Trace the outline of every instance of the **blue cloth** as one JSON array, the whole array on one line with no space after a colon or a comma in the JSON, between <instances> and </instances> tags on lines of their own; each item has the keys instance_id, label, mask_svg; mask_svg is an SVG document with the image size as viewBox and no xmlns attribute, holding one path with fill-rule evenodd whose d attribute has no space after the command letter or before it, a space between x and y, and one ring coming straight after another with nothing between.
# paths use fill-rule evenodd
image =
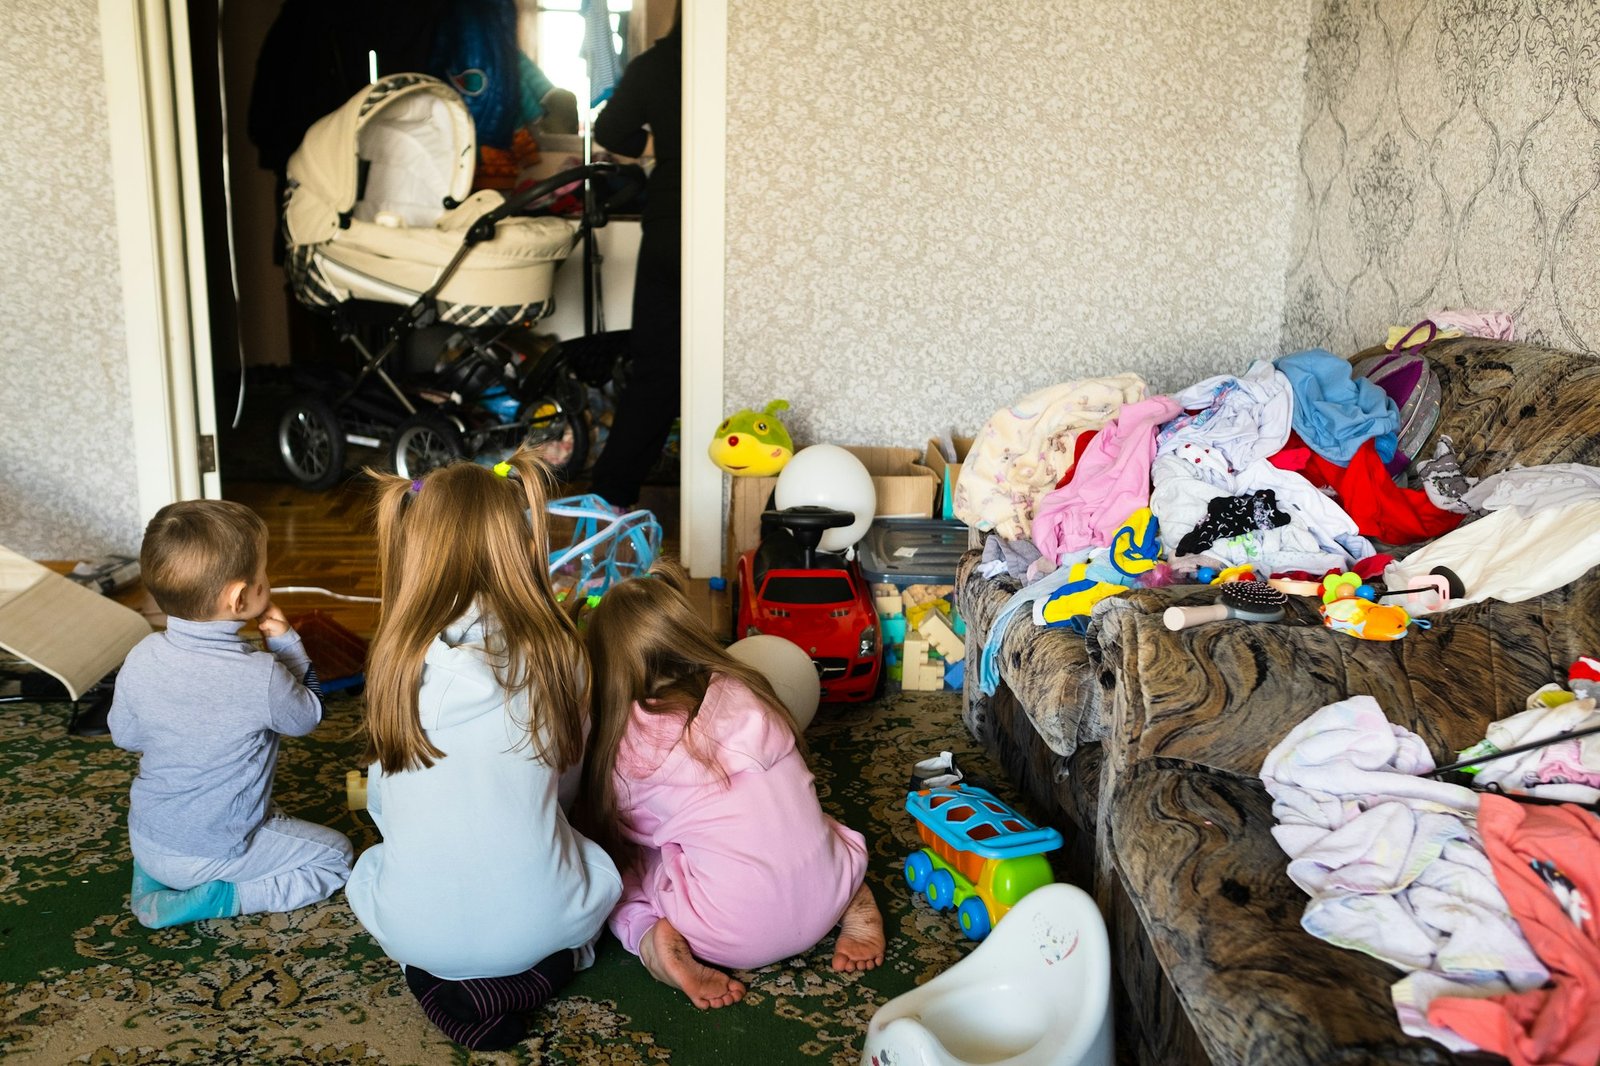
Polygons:
<instances>
[{"instance_id":1,"label":"blue cloth","mask_svg":"<svg viewBox=\"0 0 1600 1066\"><path fill-rule=\"evenodd\" d=\"M439 22L430 62L431 72L454 87L461 95L473 119L478 144L502 148L511 147L521 106L521 70L517 45L517 9L514 0L455 0L448 15Z\"/></svg>"},{"instance_id":2,"label":"blue cloth","mask_svg":"<svg viewBox=\"0 0 1600 1066\"><path fill-rule=\"evenodd\" d=\"M1023 607L1047 597L1067 583L1072 565L1087 558L1090 552L1086 551L1070 553L1056 570L1037 581L1018 590L1001 608L992 623L980 659L979 681L981 689L986 695L993 695L999 683L999 655L1000 647L1013 616Z\"/></svg>"},{"instance_id":3,"label":"blue cloth","mask_svg":"<svg viewBox=\"0 0 1600 1066\"><path fill-rule=\"evenodd\" d=\"M1292 427L1311 450L1341 466L1347 465L1365 440L1374 439L1379 458L1386 463L1392 460L1398 447L1399 412L1393 400L1376 385L1363 378L1353 378L1350 362L1325 350L1315 348L1278 359L1275 365L1289 380L1294 397Z\"/></svg>"},{"instance_id":4,"label":"blue cloth","mask_svg":"<svg viewBox=\"0 0 1600 1066\"><path fill-rule=\"evenodd\" d=\"M620 65L613 43L613 36L607 0L583 0L582 9L586 22L584 53L587 59L590 79L590 107L596 107L610 98L620 79Z\"/></svg>"}]
</instances>

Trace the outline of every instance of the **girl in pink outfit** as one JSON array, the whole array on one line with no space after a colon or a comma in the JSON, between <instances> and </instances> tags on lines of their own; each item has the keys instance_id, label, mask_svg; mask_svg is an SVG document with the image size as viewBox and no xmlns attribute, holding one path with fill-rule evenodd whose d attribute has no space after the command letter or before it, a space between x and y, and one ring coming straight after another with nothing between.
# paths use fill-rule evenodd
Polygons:
<instances>
[{"instance_id":1,"label":"girl in pink outfit","mask_svg":"<svg viewBox=\"0 0 1600 1066\"><path fill-rule=\"evenodd\" d=\"M590 616L586 636L594 673L594 733L584 768L581 805L586 831L612 855L623 875L623 894L609 921L612 930L658 980L683 990L699 1008L724 1006L742 999L745 985L707 964L753 969L805 952L838 926L834 970L866 970L881 963L885 947L881 918L865 881L866 853L863 838L822 812L793 721L760 673L730 658L685 597L682 571L658 565L650 577L614 585Z\"/></svg>"}]
</instances>

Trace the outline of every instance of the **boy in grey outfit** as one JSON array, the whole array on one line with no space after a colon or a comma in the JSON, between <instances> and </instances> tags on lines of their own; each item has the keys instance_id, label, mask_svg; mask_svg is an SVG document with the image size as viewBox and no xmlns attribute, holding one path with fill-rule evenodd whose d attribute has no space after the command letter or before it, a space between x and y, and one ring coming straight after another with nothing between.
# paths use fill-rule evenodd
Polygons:
<instances>
[{"instance_id":1,"label":"boy in grey outfit","mask_svg":"<svg viewBox=\"0 0 1600 1066\"><path fill-rule=\"evenodd\" d=\"M271 600L265 569L267 529L251 509L230 501L187 501L163 507L147 526L140 558L144 583L168 618L168 629L148 636L130 652L117 678L109 723L116 745L142 755L131 789L128 822L134 864L131 909L144 926L157 928L210 917L292 909L327 898L347 881L353 850L342 832L280 814L270 801L280 736L308 735L322 719L321 690L300 639ZM239 629L253 618L267 644L263 652L239 636Z\"/></svg>"}]
</instances>

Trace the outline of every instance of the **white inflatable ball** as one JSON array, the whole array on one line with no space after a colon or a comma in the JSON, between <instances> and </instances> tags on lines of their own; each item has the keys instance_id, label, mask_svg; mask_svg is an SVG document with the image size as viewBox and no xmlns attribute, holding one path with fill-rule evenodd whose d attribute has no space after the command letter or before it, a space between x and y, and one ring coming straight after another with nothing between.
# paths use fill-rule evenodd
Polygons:
<instances>
[{"instance_id":1,"label":"white inflatable ball","mask_svg":"<svg viewBox=\"0 0 1600 1066\"><path fill-rule=\"evenodd\" d=\"M738 641L728 647L728 652L735 660L756 670L767 678L780 700L792 715L800 731L804 731L813 719L820 700L820 681L811 658L802 648L785 638L773 635L756 635Z\"/></svg>"},{"instance_id":2,"label":"white inflatable ball","mask_svg":"<svg viewBox=\"0 0 1600 1066\"><path fill-rule=\"evenodd\" d=\"M826 530L820 542L821 551L840 552L853 545L864 536L875 515L876 495L870 474L858 458L842 447L822 444L808 447L795 454L779 475L775 493L776 506L780 509L810 505L826 507L853 513L856 517L852 525Z\"/></svg>"}]
</instances>

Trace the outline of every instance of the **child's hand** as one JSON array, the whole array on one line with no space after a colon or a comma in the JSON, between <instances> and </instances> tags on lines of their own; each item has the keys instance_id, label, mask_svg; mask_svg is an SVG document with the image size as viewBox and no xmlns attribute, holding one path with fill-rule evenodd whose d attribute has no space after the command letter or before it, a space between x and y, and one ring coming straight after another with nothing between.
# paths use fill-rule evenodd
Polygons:
<instances>
[{"instance_id":1,"label":"child's hand","mask_svg":"<svg viewBox=\"0 0 1600 1066\"><path fill-rule=\"evenodd\" d=\"M261 635L265 638L270 639L282 636L289 631L289 624L283 610L277 606L269 604L268 608L256 619Z\"/></svg>"}]
</instances>

